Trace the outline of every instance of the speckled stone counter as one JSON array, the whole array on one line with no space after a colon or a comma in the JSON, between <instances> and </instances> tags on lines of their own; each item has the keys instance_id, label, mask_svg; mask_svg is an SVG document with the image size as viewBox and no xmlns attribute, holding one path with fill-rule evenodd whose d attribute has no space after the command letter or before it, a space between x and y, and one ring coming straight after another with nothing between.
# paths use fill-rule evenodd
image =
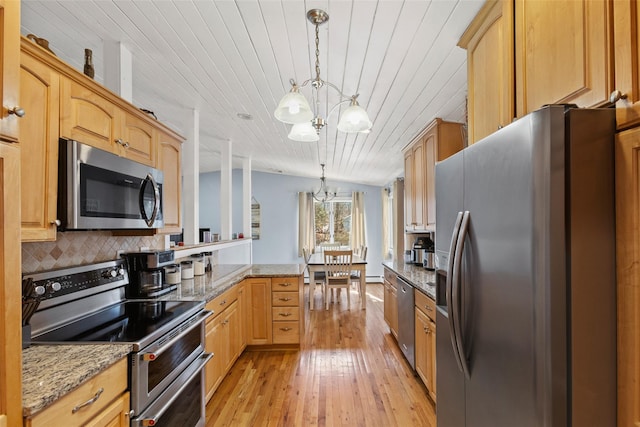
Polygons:
<instances>
[{"instance_id":1,"label":"speckled stone counter","mask_svg":"<svg viewBox=\"0 0 640 427\"><path fill-rule=\"evenodd\" d=\"M43 409L87 380L99 373L124 357L132 351L132 346L127 344L103 344L99 345L35 345L23 350L22 377L22 403L24 416L30 416Z\"/></svg>"},{"instance_id":2,"label":"speckled stone counter","mask_svg":"<svg viewBox=\"0 0 640 427\"><path fill-rule=\"evenodd\" d=\"M23 415L29 416L43 409L93 376L99 373L132 351L132 346L127 344L83 345L34 345L23 351ZM183 280L176 290L162 296L160 300L196 300L208 302L246 278L255 277L288 276L298 276L303 274L305 265L293 264L247 264L235 265L215 265L212 270L205 275Z\"/></svg>"},{"instance_id":3,"label":"speckled stone counter","mask_svg":"<svg viewBox=\"0 0 640 427\"><path fill-rule=\"evenodd\" d=\"M196 276L192 279L183 279L176 290L162 296L160 299L165 300L195 300L208 302L226 291L244 279L252 277L270 277L274 276L287 277L295 277L303 274L304 270L304 265L296 264L256 264L252 265L222 265L214 266L212 271L208 272L201 276Z\"/></svg>"},{"instance_id":4,"label":"speckled stone counter","mask_svg":"<svg viewBox=\"0 0 640 427\"><path fill-rule=\"evenodd\" d=\"M410 264L406 264L401 260L395 260L391 261L384 261L382 265L392 270L399 276L408 281L408 282L434 300L436 299L436 288L435 290L436 275L435 271L426 269L421 266Z\"/></svg>"}]
</instances>

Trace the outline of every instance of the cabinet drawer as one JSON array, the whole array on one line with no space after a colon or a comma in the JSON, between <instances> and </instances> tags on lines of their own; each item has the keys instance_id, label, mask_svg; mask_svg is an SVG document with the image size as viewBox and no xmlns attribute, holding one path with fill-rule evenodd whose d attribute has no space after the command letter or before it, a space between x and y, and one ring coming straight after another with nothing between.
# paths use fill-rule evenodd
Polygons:
<instances>
[{"instance_id":1,"label":"cabinet drawer","mask_svg":"<svg viewBox=\"0 0 640 427\"><path fill-rule=\"evenodd\" d=\"M210 321L223 311L226 308L230 306L233 302L237 300L238 296L238 291L237 286L233 286L233 287L223 293L207 303L205 309L213 312L213 316L209 317Z\"/></svg>"},{"instance_id":2,"label":"cabinet drawer","mask_svg":"<svg viewBox=\"0 0 640 427\"><path fill-rule=\"evenodd\" d=\"M299 306L299 292L272 292L272 307L282 306L289 307L295 307Z\"/></svg>"},{"instance_id":3,"label":"cabinet drawer","mask_svg":"<svg viewBox=\"0 0 640 427\"><path fill-rule=\"evenodd\" d=\"M299 335L300 331L299 326L299 322L295 321L278 321L273 323L273 344L290 344L299 343Z\"/></svg>"},{"instance_id":4,"label":"cabinet drawer","mask_svg":"<svg viewBox=\"0 0 640 427\"><path fill-rule=\"evenodd\" d=\"M415 306L424 312L431 320L435 322L435 309L436 311L435 301L430 298L420 291L415 288Z\"/></svg>"},{"instance_id":5,"label":"cabinet drawer","mask_svg":"<svg viewBox=\"0 0 640 427\"><path fill-rule=\"evenodd\" d=\"M390 283L393 287L397 288L396 281L397 280L396 275L393 271L385 267L384 272L384 280Z\"/></svg>"},{"instance_id":6,"label":"cabinet drawer","mask_svg":"<svg viewBox=\"0 0 640 427\"><path fill-rule=\"evenodd\" d=\"M276 277L272 279L272 291L287 291L292 292L298 290L299 282L299 277Z\"/></svg>"},{"instance_id":7,"label":"cabinet drawer","mask_svg":"<svg viewBox=\"0 0 640 427\"><path fill-rule=\"evenodd\" d=\"M272 317L273 321L295 321L299 320L299 311L300 311L299 307L295 307L272 307Z\"/></svg>"},{"instance_id":8,"label":"cabinet drawer","mask_svg":"<svg viewBox=\"0 0 640 427\"><path fill-rule=\"evenodd\" d=\"M81 385L76 389L63 397L53 404L26 421L26 425L32 427L58 425L73 426L82 425L96 416L104 408L127 389L127 359L125 358ZM93 399L93 403L88 403Z\"/></svg>"}]
</instances>

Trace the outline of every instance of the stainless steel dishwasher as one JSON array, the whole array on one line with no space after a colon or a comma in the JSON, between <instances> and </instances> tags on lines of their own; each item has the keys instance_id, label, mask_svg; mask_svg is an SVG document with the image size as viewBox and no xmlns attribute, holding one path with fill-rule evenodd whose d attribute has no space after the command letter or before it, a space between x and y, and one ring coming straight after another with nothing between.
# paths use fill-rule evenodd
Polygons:
<instances>
[{"instance_id":1,"label":"stainless steel dishwasher","mask_svg":"<svg viewBox=\"0 0 640 427\"><path fill-rule=\"evenodd\" d=\"M397 300L398 306L398 343L401 350L412 368L415 369L415 328L414 305L414 288L406 280L399 276L396 276L398 280Z\"/></svg>"}]
</instances>

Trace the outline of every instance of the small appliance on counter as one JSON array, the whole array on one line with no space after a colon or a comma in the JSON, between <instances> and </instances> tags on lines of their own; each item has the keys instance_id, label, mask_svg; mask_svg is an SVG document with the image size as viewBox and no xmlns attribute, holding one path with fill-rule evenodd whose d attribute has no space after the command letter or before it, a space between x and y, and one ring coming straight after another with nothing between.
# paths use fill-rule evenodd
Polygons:
<instances>
[{"instance_id":1,"label":"small appliance on counter","mask_svg":"<svg viewBox=\"0 0 640 427\"><path fill-rule=\"evenodd\" d=\"M168 283L176 280L166 281L166 267L175 264L174 250L164 250L162 251L131 252L122 254L122 257L127 260L127 268L129 275L129 284L126 289L126 297L130 299L133 298L150 298L159 296L167 293L177 288L177 283Z\"/></svg>"},{"instance_id":2,"label":"small appliance on counter","mask_svg":"<svg viewBox=\"0 0 640 427\"><path fill-rule=\"evenodd\" d=\"M422 237L417 237L413 245L413 248L411 252L411 263L423 266L428 269L435 269L434 246L434 242L430 237L426 236L420 236Z\"/></svg>"}]
</instances>

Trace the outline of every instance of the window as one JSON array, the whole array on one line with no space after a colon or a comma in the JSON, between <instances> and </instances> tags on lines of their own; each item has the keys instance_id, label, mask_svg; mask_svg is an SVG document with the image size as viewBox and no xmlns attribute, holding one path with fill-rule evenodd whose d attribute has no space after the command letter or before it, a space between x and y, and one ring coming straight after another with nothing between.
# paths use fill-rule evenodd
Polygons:
<instances>
[{"instance_id":1,"label":"window","mask_svg":"<svg viewBox=\"0 0 640 427\"><path fill-rule=\"evenodd\" d=\"M351 199L341 200L338 199L323 203L315 201L315 231L316 243L318 246L329 243L338 244L342 246L350 246L351 222Z\"/></svg>"}]
</instances>

